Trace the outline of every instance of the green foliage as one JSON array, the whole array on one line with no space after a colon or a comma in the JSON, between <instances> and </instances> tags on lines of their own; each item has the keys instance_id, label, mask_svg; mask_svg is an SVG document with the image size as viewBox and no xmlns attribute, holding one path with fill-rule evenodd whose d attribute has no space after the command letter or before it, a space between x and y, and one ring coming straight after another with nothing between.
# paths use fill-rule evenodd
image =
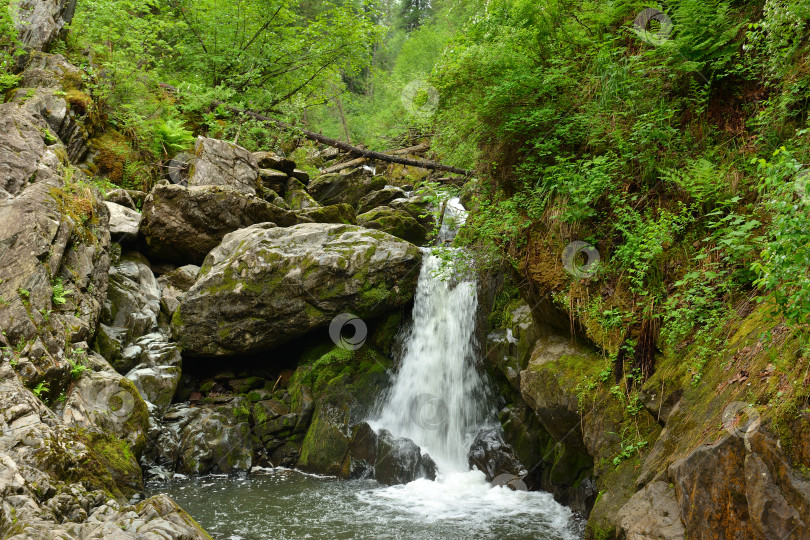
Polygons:
<instances>
[{"instance_id":1,"label":"green foliage","mask_svg":"<svg viewBox=\"0 0 810 540\"><path fill-rule=\"evenodd\" d=\"M625 460L630 459L648 445L648 441L638 438L630 438L626 436L626 433L629 428L625 428L621 434L620 448L621 448L620 452L613 460L613 465L617 467Z\"/></svg>"},{"instance_id":2,"label":"green foliage","mask_svg":"<svg viewBox=\"0 0 810 540\"><path fill-rule=\"evenodd\" d=\"M772 294L782 314L790 324L810 324L810 180L810 175L806 175L802 165L783 147L773 152L773 163L763 159L755 160L762 175L761 188L766 208L771 212L771 222L761 260L753 263L752 269L758 273L757 285Z\"/></svg>"},{"instance_id":3,"label":"green foliage","mask_svg":"<svg viewBox=\"0 0 810 540\"><path fill-rule=\"evenodd\" d=\"M50 392L49 384L46 382L39 382L32 390L33 394L38 398L44 400L46 395Z\"/></svg>"},{"instance_id":4,"label":"green foliage","mask_svg":"<svg viewBox=\"0 0 810 540\"><path fill-rule=\"evenodd\" d=\"M14 62L15 53L18 46L17 32L12 18L10 12L10 0L0 0L0 94L12 88L16 87L19 82L20 77L11 72Z\"/></svg>"},{"instance_id":5,"label":"green foliage","mask_svg":"<svg viewBox=\"0 0 810 540\"><path fill-rule=\"evenodd\" d=\"M54 281L52 288L52 301L54 305L58 306L65 305L67 298L71 293L65 290L63 282L61 278L57 277Z\"/></svg>"},{"instance_id":6,"label":"green foliage","mask_svg":"<svg viewBox=\"0 0 810 540\"><path fill-rule=\"evenodd\" d=\"M152 150L155 155L162 155L171 156L179 152L190 149L195 140L193 133L184 127L182 123L179 119L169 118L155 126L153 146Z\"/></svg>"}]
</instances>

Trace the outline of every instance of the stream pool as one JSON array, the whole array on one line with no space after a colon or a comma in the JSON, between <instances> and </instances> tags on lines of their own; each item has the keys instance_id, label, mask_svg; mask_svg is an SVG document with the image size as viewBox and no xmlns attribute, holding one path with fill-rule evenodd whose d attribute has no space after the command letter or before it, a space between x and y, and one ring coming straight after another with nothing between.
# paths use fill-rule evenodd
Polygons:
<instances>
[{"instance_id":1,"label":"stream pool","mask_svg":"<svg viewBox=\"0 0 810 540\"><path fill-rule=\"evenodd\" d=\"M435 482L422 479L403 485L387 487L365 480L348 481L305 474L297 471L279 468L267 469L242 477L209 477L150 484L150 494L167 493L187 511L217 540L320 539L505 539L573 540L582 538L584 523L545 492L513 491L506 487L490 487L482 473L475 471L440 475Z\"/></svg>"}]
</instances>

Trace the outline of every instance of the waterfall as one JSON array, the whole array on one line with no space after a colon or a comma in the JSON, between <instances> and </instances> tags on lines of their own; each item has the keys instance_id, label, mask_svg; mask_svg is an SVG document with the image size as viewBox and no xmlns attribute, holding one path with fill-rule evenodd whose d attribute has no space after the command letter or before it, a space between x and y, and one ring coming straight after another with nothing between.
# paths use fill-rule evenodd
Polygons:
<instances>
[{"instance_id":1,"label":"waterfall","mask_svg":"<svg viewBox=\"0 0 810 540\"><path fill-rule=\"evenodd\" d=\"M412 327L405 340L403 355L391 389L383 399L378 417L371 424L391 431L394 435L411 439L434 459L442 472L468 471L467 457L472 431L483 422L486 412L484 384L475 367L475 320L477 305L476 283L470 281L452 282L442 271L442 260L428 251L424 257L415 297ZM461 212L453 206L455 221L460 222ZM443 231L445 238L450 236L451 231Z\"/></svg>"}]
</instances>

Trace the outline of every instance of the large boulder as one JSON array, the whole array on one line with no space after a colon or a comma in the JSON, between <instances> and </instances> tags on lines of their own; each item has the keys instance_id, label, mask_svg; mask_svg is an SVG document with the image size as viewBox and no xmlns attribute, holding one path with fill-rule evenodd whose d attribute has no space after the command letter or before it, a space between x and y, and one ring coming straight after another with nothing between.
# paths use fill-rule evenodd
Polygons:
<instances>
[{"instance_id":1,"label":"large boulder","mask_svg":"<svg viewBox=\"0 0 810 540\"><path fill-rule=\"evenodd\" d=\"M125 441L137 456L142 452L147 439L148 424L148 409L139 392L133 384L118 373L101 357L91 355L82 363L87 369L78 375L67 396L63 413L63 419L66 425L89 430L100 429L114 434L121 440Z\"/></svg>"},{"instance_id":2,"label":"large boulder","mask_svg":"<svg viewBox=\"0 0 810 540\"><path fill-rule=\"evenodd\" d=\"M65 26L71 22L75 11L76 0L22 0L11 3L11 13L16 25L20 40L25 47L36 50L46 50L61 34Z\"/></svg>"},{"instance_id":3,"label":"large boulder","mask_svg":"<svg viewBox=\"0 0 810 540\"><path fill-rule=\"evenodd\" d=\"M354 209L348 204L342 203L339 204L321 207L303 209L297 213L302 216L311 220L316 223L324 223L347 224L357 225L357 219Z\"/></svg>"},{"instance_id":4,"label":"large boulder","mask_svg":"<svg viewBox=\"0 0 810 540\"><path fill-rule=\"evenodd\" d=\"M409 302L413 296L418 277L422 254L418 248L387 234L349 225L321 224L303 224L287 228L278 228L270 224L259 224L231 233L206 258L197 281L185 296L172 321L173 335L188 356L222 356L262 352L329 323L338 314L350 312L359 317L372 317Z\"/></svg>"},{"instance_id":5,"label":"large boulder","mask_svg":"<svg viewBox=\"0 0 810 540\"><path fill-rule=\"evenodd\" d=\"M250 195L255 195L259 186L258 164L254 156L247 150L234 144L220 140L202 137L198 137L195 147L195 156L188 174L188 186L229 186L240 192Z\"/></svg>"},{"instance_id":6,"label":"large boulder","mask_svg":"<svg viewBox=\"0 0 810 540\"><path fill-rule=\"evenodd\" d=\"M357 211L362 214L375 208L389 204L392 200L405 198L405 192L397 187L389 186L382 189L370 193L365 196L359 201Z\"/></svg>"},{"instance_id":7,"label":"large boulder","mask_svg":"<svg viewBox=\"0 0 810 540\"><path fill-rule=\"evenodd\" d=\"M105 203L110 214L109 223L110 236L113 241L125 244L132 244L137 240L142 216L139 212L118 204L107 201Z\"/></svg>"},{"instance_id":8,"label":"large boulder","mask_svg":"<svg viewBox=\"0 0 810 540\"><path fill-rule=\"evenodd\" d=\"M325 206L342 203L348 204L355 207L365 195L373 191L383 189L386 183L385 178L378 176L374 176L364 169L358 168L337 173L321 175L310 183L307 189L316 201Z\"/></svg>"},{"instance_id":9,"label":"large boulder","mask_svg":"<svg viewBox=\"0 0 810 540\"><path fill-rule=\"evenodd\" d=\"M160 185L155 187L145 201L141 231L150 254L155 257L182 264L192 263L199 264L212 249L218 245L226 234L257 223L271 222L281 226L291 226L301 221L295 214L252 195L246 195L233 187L223 186L202 186L185 188L177 185Z\"/></svg>"},{"instance_id":10,"label":"large boulder","mask_svg":"<svg viewBox=\"0 0 810 540\"><path fill-rule=\"evenodd\" d=\"M513 450L503 439L503 435L500 429L492 427L480 430L474 439L468 453L468 460L470 468L476 468L485 473L487 481L491 481L502 474L523 478L529 473L518 459Z\"/></svg>"},{"instance_id":11,"label":"large boulder","mask_svg":"<svg viewBox=\"0 0 810 540\"><path fill-rule=\"evenodd\" d=\"M435 481L437 470L436 464L428 454L422 455L420 448L412 440L405 438L397 438L385 429L381 429L378 433L375 466L375 479L380 483L385 485L404 484L420 478L425 478Z\"/></svg>"},{"instance_id":12,"label":"large boulder","mask_svg":"<svg viewBox=\"0 0 810 540\"><path fill-rule=\"evenodd\" d=\"M357 216L357 224L370 229L381 230L410 242L416 245L423 245L427 238L428 234L427 230L414 219L410 214L403 210L398 210L388 207L382 206Z\"/></svg>"}]
</instances>

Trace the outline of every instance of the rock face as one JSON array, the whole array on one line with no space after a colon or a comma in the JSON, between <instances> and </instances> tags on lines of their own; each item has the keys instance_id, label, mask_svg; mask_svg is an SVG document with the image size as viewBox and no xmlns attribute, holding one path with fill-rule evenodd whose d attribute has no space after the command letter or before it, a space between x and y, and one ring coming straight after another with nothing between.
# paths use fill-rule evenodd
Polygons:
<instances>
[{"instance_id":1,"label":"rock face","mask_svg":"<svg viewBox=\"0 0 810 540\"><path fill-rule=\"evenodd\" d=\"M255 195L259 187L258 176L259 166L253 154L241 147L221 140L199 137L195 146L195 158L188 175L188 186L229 186L240 192L250 195Z\"/></svg>"},{"instance_id":2,"label":"rock face","mask_svg":"<svg viewBox=\"0 0 810 540\"><path fill-rule=\"evenodd\" d=\"M520 462L512 449L504 440L500 429L492 427L481 430L476 436L469 450L468 457L470 468L476 468L485 473L488 482L503 474L523 478L529 473Z\"/></svg>"},{"instance_id":3,"label":"rock face","mask_svg":"<svg viewBox=\"0 0 810 540\"><path fill-rule=\"evenodd\" d=\"M357 216L357 223L364 227L372 229L381 230L399 238L406 240L416 245L423 245L427 238L428 234L427 230L414 219L410 214L403 210L398 210L388 207L383 206Z\"/></svg>"},{"instance_id":4,"label":"rock face","mask_svg":"<svg viewBox=\"0 0 810 540\"><path fill-rule=\"evenodd\" d=\"M75 11L76 2L72 0L22 0L11 5L15 8L11 12L13 18L17 24L20 40L26 47L37 50L45 50L60 34L65 26L71 22Z\"/></svg>"},{"instance_id":5,"label":"rock face","mask_svg":"<svg viewBox=\"0 0 810 540\"><path fill-rule=\"evenodd\" d=\"M107 283L109 236L107 210L94 190L65 184L61 171L64 148L43 122L11 102L0 106L0 172L0 320L4 333L0 340L13 348L22 348L23 354L18 371L29 384L48 383L57 396L68 383L69 366L61 356L72 344L90 339L97 324Z\"/></svg>"},{"instance_id":6,"label":"rock face","mask_svg":"<svg viewBox=\"0 0 810 540\"><path fill-rule=\"evenodd\" d=\"M627 540L644 540L653 538L663 540L680 540L685 538L685 530L680 518L680 514L674 491L666 482L658 481L650 484L635 494L620 511L617 517L619 534Z\"/></svg>"},{"instance_id":7,"label":"rock face","mask_svg":"<svg viewBox=\"0 0 810 540\"><path fill-rule=\"evenodd\" d=\"M66 427L49 409L26 388L7 362L1 362L0 367L0 491L0 528L5 538L18 540L38 538L142 538L159 532L172 538L202 539L210 538L186 513L164 496L154 497L134 506L127 506L125 499L143 488L141 472L133 454L124 443L96 426L81 430Z\"/></svg>"},{"instance_id":8,"label":"rock face","mask_svg":"<svg viewBox=\"0 0 810 540\"><path fill-rule=\"evenodd\" d=\"M348 204L343 203L339 204L321 207L304 209L298 212L299 216L303 216L311 220L316 223L325 223L346 224L357 225L357 218L354 209Z\"/></svg>"},{"instance_id":9,"label":"rock face","mask_svg":"<svg viewBox=\"0 0 810 540\"><path fill-rule=\"evenodd\" d=\"M232 233L206 258L198 280L185 296L172 321L174 336L187 355L220 356L260 352L328 324L338 314L349 311L359 317L375 316L410 301L414 293L421 261L421 253L416 247L386 234L349 225L303 224L284 229L262 223Z\"/></svg>"},{"instance_id":10,"label":"rock face","mask_svg":"<svg viewBox=\"0 0 810 540\"><path fill-rule=\"evenodd\" d=\"M793 535L798 538L806 538L810 531L810 482L798 478L781 456L776 442L760 430L746 439L728 434L716 443L700 446L686 457L673 463L669 468L669 475L673 480L680 514L687 531L700 531L727 538L789 538Z\"/></svg>"},{"instance_id":11,"label":"rock face","mask_svg":"<svg viewBox=\"0 0 810 540\"><path fill-rule=\"evenodd\" d=\"M382 189L385 185L385 178L373 176L361 168L338 173L322 175L311 182L307 189L314 199L324 206L342 203L355 207L365 195L373 191Z\"/></svg>"},{"instance_id":12,"label":"rock face","mask_svg":"<svg viewBox=\"0 0 810 540\"><path fill-rule=\"evenodd\" d=\"M141 231L151 256L181 264L192 263L200 264L208 253L221 242L226 234L253 224L271 222L281 226L290 226L303 221L294 214L252 195L246 195L233 187L223 186L205 186L185 188L177 185L159 185L154 188L145 201Z\"/></svg>"}]
</instances>

